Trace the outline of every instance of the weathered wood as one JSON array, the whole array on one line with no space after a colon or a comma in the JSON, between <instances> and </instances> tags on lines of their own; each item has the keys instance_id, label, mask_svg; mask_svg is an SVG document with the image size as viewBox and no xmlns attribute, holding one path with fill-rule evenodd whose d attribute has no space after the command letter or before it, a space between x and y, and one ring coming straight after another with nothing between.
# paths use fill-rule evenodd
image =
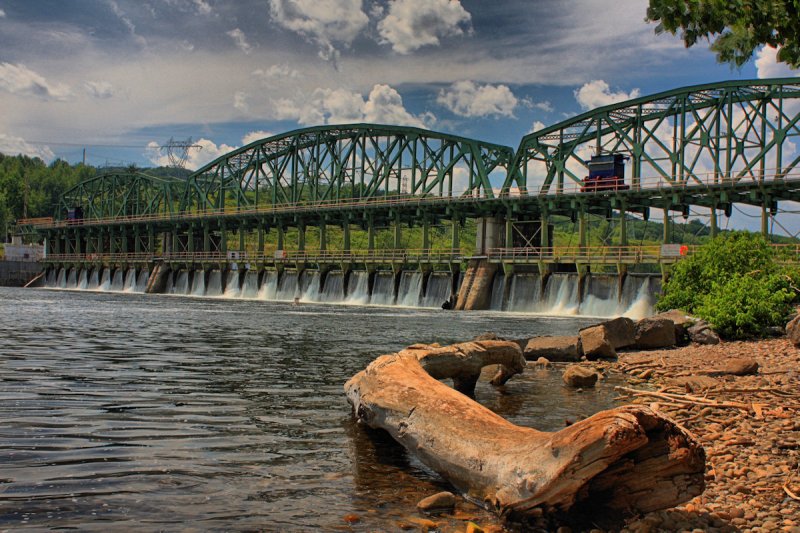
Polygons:
<instances>
[{"instance_id":1,"label":"weathered wood","mask_svg":"<svg viewBox=\"0 0 800 533\"><path fill-rule=\"evenodd\" d=\"M470 498L509 516L524 516L539 508L547 512L580 508L615 514L645 512L675 506L701 493L704 487L705 452L694 438L673 422L642 406L630 406L604 411L557 432L549 433L515 425L438 380L448 378L469 394L483 366L499 364L504 378L523 371L525 362L517 343L502 341L479 341L443 347L414 345L396 354L381 356L348 381L344 387L358 420L374 428L381 428Z\"/></svg>"}]
</instances>

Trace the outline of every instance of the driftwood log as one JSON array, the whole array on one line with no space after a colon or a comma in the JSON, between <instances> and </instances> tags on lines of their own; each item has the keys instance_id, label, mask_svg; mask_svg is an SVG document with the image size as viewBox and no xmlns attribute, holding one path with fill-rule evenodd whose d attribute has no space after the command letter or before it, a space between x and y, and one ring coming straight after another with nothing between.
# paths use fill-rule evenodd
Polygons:
<instances>
[{"instance_id":1,"label":"driftwood log","mask_svg":"<svg viewBox=\"0 0 800 533\"><path fill-rule=\"evenodd\" d=\"M501 365L496 381L503 382L524 369L525 361L516 342L489 340L445 346L414 345L398 353L377 358L345 384L345 391L359 422L384 430L468 497L514 520L544 513L577 512L618 516L668 508L686 501L704 491L705 451L683 428L643 406L633 405L603 411L552 434L513 424L469 398L483 366ZM456 391L438 380L452 377Z\"/></svg>"}]
</instances>

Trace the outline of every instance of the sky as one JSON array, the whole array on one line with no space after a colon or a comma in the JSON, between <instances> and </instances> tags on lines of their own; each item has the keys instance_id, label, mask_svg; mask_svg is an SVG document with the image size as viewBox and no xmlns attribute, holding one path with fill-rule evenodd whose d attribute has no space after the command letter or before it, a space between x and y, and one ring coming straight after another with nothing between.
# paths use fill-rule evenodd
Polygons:
<instances>
[{"instance_id":1,"label":"sky","mask_svg":"<svg viewBox=\"0 0 800 533\"><path fill-rule=\"evenodd\" d=\"M598 106L688 85L726 80L799 75L775 60L775 49L763 48L741 69L719 64L705 42L687 50L677 36L655 33L653 24L645 23L647 0L496 0L185 0L0 0L0 152L80 162L85 155L87 164L152 166L169 162L162 148L170 139L191 140L202 148L191 150L187 167L196 168L248 142L305 126L360 122L412 125L516 147L524 134Z\"/></svg>"}]
</instances>

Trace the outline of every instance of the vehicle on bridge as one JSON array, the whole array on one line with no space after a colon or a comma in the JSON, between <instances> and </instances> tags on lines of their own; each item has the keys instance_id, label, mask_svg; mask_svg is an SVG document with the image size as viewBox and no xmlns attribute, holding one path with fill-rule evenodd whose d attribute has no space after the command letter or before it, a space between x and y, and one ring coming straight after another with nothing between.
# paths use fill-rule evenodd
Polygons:
<instances>
[{"instance_id":1,"label":"vehicle on bridge","mask_svg":"<svg viewBox=\"0 0 800 533\"><path fill-rule=\"evenodd\" d=\"M625 190L629 189L628 185L624 183L624 177L625 159L628 159L622 154L594 155L588 163L589 171L589 175L583 179L580 190L582 192L592 192Z\"/></svg>"}]
</instances>

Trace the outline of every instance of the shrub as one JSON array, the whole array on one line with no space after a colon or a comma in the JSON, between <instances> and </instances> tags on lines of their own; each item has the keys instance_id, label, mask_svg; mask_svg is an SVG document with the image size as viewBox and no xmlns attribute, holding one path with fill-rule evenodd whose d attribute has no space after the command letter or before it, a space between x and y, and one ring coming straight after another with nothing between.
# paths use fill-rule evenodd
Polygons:
<instances>
[{"instance_id":1,"label":"shrub","mask_svg":"<svg viewBox=\"0 0 800 533\"><path fill-rule=\"evenodd\" d=\"M664 294L657 304L659 310L679 309L708 321L724 338L739 339L763 335L766 329L772 326L784 325L797 296L798 272L779 263L779 253L760 235L743 232L737 232L717 237L702 247L693 255L675 265L664 288Z\"/></svg>"}]
</instances>

